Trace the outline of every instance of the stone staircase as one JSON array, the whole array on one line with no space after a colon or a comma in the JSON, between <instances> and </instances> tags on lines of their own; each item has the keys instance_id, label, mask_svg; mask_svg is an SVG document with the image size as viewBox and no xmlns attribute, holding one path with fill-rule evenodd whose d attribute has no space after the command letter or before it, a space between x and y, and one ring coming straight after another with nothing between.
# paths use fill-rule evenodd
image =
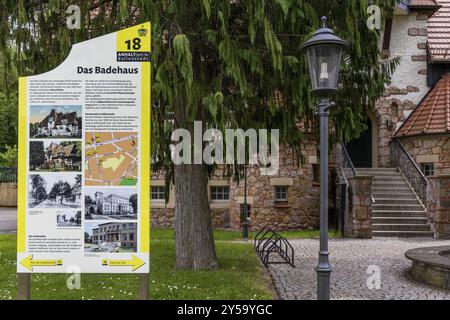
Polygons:
<instances>
[{"instance_id":1,"label":"stone staircase","mask_svg":"<svg viewBox=\"0 0 450 320\"><path fill-rule=\"evenodd\" d=\"M433 233L427 219L426 209L419 200L410 186L398 169L394 168L361 168L356 170L359 175L373 175L372 194L374 201L372 208L372 231L374 237L432 237Z\"/></svg>"}]
</instances>

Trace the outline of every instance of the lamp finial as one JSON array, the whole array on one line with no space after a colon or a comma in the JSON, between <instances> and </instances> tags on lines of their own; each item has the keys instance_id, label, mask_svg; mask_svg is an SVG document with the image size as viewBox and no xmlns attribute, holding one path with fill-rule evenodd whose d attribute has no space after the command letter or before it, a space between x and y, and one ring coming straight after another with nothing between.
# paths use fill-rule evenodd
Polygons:
<instances>
[{"instance_id":1,"label":"lamp finial","mask_svg":"<svg viewBox=\"0 0 450 320\"><path fill-rule=\"evenodd\" d=\"M321 18L322 22L322 27L325 28L327 27L327 18L328 17L324 16Z\"/></svg>"}]
</instances>

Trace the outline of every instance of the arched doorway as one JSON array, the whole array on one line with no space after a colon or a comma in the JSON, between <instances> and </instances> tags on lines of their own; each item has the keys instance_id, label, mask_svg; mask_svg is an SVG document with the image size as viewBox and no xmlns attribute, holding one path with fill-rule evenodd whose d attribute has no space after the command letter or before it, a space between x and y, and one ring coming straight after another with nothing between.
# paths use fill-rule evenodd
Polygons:
<instances>
[{"instance_id":1,"label":"arched doorway","mask_svg":"<svg viewBox=\"0 0 450 320\"><path fill-rule=\"evenodd\" d=\"M346 146L350 157L355 167L360 168L370 168L378 166L378 150L377 146L378 138L378 129L376 120L374 116L370 115L367 121L367 128L358 139L355 139L347 143Z\"/></svg>"}]
</instances>

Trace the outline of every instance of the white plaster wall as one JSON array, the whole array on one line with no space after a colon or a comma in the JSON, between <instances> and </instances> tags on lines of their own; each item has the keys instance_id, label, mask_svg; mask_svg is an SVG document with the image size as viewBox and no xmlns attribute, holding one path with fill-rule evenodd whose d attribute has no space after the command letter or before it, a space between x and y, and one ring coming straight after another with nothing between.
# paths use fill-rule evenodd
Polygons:
<instances>
[{"instance_id":1,"label":"white plaster wall","mask_svg":"<svg viewBox=\"0 0 450 320\"><path fill-rule=\"evenodd\" d=\"M426 61L412 61L412 56L417 55L426 55L426 50L422 50L418 48L418 43L426 43L428 37L424 36L410 36L407 29L414 28L427 28L427 20L416 20L417 13L412 12L407 15L395 15L393 22L390 49L391 57L400 57L401 61L392 78L391 86L397 87L401 89L405 89L409 86L419 87L420 92L412 92L406 95L395 97L401 100L409 100L417 105L429 90L426 81L426 75L419 75L419 71L427 68Z\"/></svg>"}]
</instances>

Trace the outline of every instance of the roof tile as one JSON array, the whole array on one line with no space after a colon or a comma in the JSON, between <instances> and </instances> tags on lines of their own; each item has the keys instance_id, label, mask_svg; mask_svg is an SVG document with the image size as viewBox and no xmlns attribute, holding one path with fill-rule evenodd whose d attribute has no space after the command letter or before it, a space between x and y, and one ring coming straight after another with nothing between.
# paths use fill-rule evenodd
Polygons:
<instances>
[{"instance_id":1,"label":"roof tile","mask_svg":"<svg viewBox=\"0 0 450 320\"><path fill-rule=\"evenodd\" d=\"M428 44L430 56L432 62L450 62L450 0L438 0L439 5L443 6L428 20Z\"/></svg>"},{"instance_id":2,"label":"roof tile","mask_svg":"<svg viewBox=\"0 0 450 320\"><path fill-rule=\"evenodd\" d=\"M433 7L438 6L438 4L436 0L410 0L410 2L409 6L412 7Z\"/></svg>"},{"instance_id":3,"label":"roof tile","mask_svg":"<svg viewBox=\"0 0 450 320\"><path fill-rule=\"evenodd\" d=\"M416 135L436 133L450 133L450 73L444 75L435 86L427 95L415 110L411 114L400 128L396 134L396 137L416 136Z\"/></svg>"}]
</instances>

